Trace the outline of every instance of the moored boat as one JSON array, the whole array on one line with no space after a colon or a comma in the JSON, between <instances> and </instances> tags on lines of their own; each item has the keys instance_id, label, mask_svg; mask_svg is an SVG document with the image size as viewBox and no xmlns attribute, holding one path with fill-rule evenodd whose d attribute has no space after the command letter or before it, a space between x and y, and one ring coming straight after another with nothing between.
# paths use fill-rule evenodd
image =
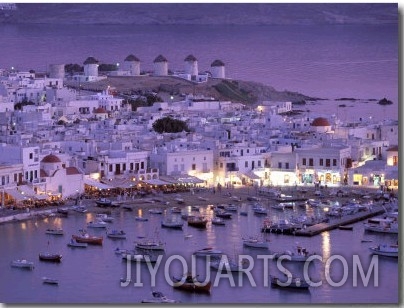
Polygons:
<instances>
[{"instance_id":1,"label":"moored boat","mask_svg":"<svg viewBox=\"0 0 404 308\"><path fill-rule=\"evenodd\" d=\"M369 247L369 250L374 254L380 255L383 256L398 258L398 245L396 244L381 244L375 247Z\"/></svg>"},{"instance_id":2,"label":"moored boat","mask_svg":"<svg viewBox=\"0 0 404 308\"><path fill-rule=\"evenodd\" d=\"M63 235L64 233L63 229L59 228L55 229L46 229L45 233L47 234L54 235Z\"/></svg>"},{"instance_id":3,"label":"moored boat","mask_svg":"<svg viewBox=\"0 0 404 308\"><path fill-rule=\"evenodd\" d=\"M279 258L284 257L284 261L285 260L300 262L304 262L310 257L316 254L312 252L308 252L306 248L300 246L296 246L293 251L288 250L281 253L276 253L274 254L274 258L275 260Z\"/></svg>"},{"instance_id":4,"label":"moored boat","mask_svg":"<svg viewBox=\"0 0 404 308\"><path fill-rule=\"evenodd\" d=\"M188 217L187 221L188 225L193 227L200 228L206 228L207 222L209 221L205 218L200 216L190 216L192 217Z\"/></svg>"},{"instance_id":5,"label":"moored boat","mask_svg":"<svg viewBox=\"0 0 404 308\"><path fill-rule=\"evenodd\" d=\"M115 230L112 230L107 232L107 236L108 238L117 239L126 239L126 233L122 230L119 231L114 229Z\"/></svg>"},{"instance_id":6,"label":"moored boat","mask_svg":"<svg viewBox=\"0 0 404 308\"><path fill-rule=\"evenodd\" d=\"M137 254L133 253L129 252L131 253L122 253L122 259L125 260L133 262L148 263L156 263L158 259L158 258L156 255L152 254Z\"/></svg>"},{"instance_id":7,"label":"moored boat","mask_svg":"<svg viewBox=\"0 0 404 308\"><path fill-rule=\"evenodd\" d=\"M210 293L211 283L210 281L204 282L202 282L198 281L196 277L189 274L188 274L181 277L173 277L173 287L178 289L187 291L192 292L203 292Z\"/></svg>"},{"instance_id":8,"label":"moored boat","mask_svg":"<svg viewBox=\"0 0 404 308\"><path fill-rule=\"evenodd\" d=\"M302 279L298 277L290 277L289 279L281 280L280 278L270 275L271 286L272 285L273 286L285 288L291 288L308 289L311 285L303 279Z\"/></svg>"},{"instance_id":9,"label":"moored boat","mask_svg":"<svg viewBox=\"0 0 404 308\"><path fill-rule=\"evenodd\" d=\"M148 250L165 250L165 243L161 242L163 241L156 240L152 240L148 239L143 241L135 243L135 248L139 249Z\"/></svg>"},{"instance_id":10,"label":"moored boat","mask_svg":"<svg viewBox=\"0 0 404 308\"><path fill-rule=\"evenodd\" d=\"M80 235L72 235L72 238L76 240L79 243L85 243L93 245L102 245L103 241L103 237L92 236L87 233L83 233Z\"/></svg>"},{"instance_id":11,"label":"moored boat","mask_svg":"<svg viewBox=\"0 0 404 308\"><path fill-rule=\"evenodd\" d=\"M62 256L61 254L54 253L50 253L46 252L44 253L40 253L39 256L39 260L43 261L54 262L61 262Z\"/></svg>"},{"instance_id":12,"label":"moored boat","mask_svg":"<svg viewBox=\"0 0 404 308\"><path fill-rule=\"evenodd\" d=\"M99 198L99 199L95 201L96 205L100 207L111 206L112 202L110 199L106 198Z\"/></svg>"},{"instance_id":13,"label":"moored boat","mask_svg":"<svg viewBox=\"0 0 404 308\"><path fill-rule=\"evenodd\" d=\"M148 218L140 216L136 216L135 219L137 221L148 221Z\"/></svg>"},{"instance_id":14,"label":"moored boat","mask_svg":"<svg viewBox=\"0 0 404 308\"><path fill-rule=\"evenodd\" d=\"M210 247L206 247L206 248L201 249L194 252L193 251L193 255L198 256L208 256L219 257L224 254L223 253L222 251L214 249Z\"/></svg>"},{"instance_id":15,"label":"moored boat","mask_svg":"<svg viewBox=\"0 0 404 308\"><path fill-rule=\"evenodd\" d=\"M142 303L153 303L157 304L162 303L180 303L180 301L175 300L167 298L162 292L157 291L153 291L152 294L152 298L143 299L141 302Z\"/></svg>"},{"instance_id":16,"label":"moored boat","mask_svg":"<svg viewBox=\"0 0 404 308\"><path fill-rule=\"evenodd\" d=\"M18 259L20 260L15 260L11 262L11 267L23 268L32 270L33 268L34 270L34 262L28 261L25 259Z\"/></svg>"},{"instance_id":17,"label":"moored boat","mask_svg":"<svg viewBox=\"0 0 404 308\"><path fill-rule=\"evenodd\" d=\"M213 217L211 221L212 225L214 225L225 226L225 222L222 218L218 217L214 217L214 219Z\"/></svg>"},{"instance_id":18,"label":"moored boat","mask_svg":"<svg viewBox=\"0 0 404 308\"><path fill-rule=\"evenodd\" d=\"M181 221L177 219L172 217L168 217L161 222L161 226L164 228L178 229L182 229L184 224L183 221Z\"/></svg>"},{"instance_id":19,"label":"moored boat","mask_svg":"<svg viewBox=\"0 0 404 308\"><path fill-rule=\"evenodd\" d=\"M56 279L47 277L42 277L42 280L44 284L58 285L59 283L60 282Z\"/></svg>"},{"instance_id":20,"label":"moored boat","mask_svg":"<svg viewBox=\"0 0 404 308\"><path fill-rule=\"evenodd\" d=\"M264 241L254 237L249 237L251 238L243 239L243 246L251 248L268 249L268 243Z\"/></svg>"},{"instance_id":21,"label":"moored boat","mask_svg":"<svg viewBox=\"0 0 404 308\"><path fill-rule=\"evenodd\" d=\"M82 248L86 248L88 245L88 243L80 243L76 241L76 240L72 238L67 244L67 246L72 247Z\"/></svg>"},{"instance_id":22,"label":"moored boat","mask_svg":"<svg viewBox=\"0 0 404 308\"><path fill-rule=\"evenodd\" d=\"M101 220L98 220L94 221L90 221L87 225L88 228L106 228L108 224L105 222Z\"/></svg>"}]
</instances>

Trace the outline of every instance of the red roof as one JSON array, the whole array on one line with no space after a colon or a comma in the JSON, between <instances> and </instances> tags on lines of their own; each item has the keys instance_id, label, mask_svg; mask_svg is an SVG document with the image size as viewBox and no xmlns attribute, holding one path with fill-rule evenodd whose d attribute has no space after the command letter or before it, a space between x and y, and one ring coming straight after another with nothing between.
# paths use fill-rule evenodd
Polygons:
<instances>
[{"instance_id":1,"label":"red roof","mask_svg":"<svg viewBox=\"0 0 404 308\"><path fill-rule=\"evenodd\" d=\"M55 155L51 154L50 154L46 156L42 159L42 161L40 162L47 163L58 163L62 161Z\"/></svg>"},{"instance_id":2,"label":"red roof","mask_svg":"<svg viewBox=\"0 0 404 308\"><path fill-rule=\"evenodd\" d=\"M96 109L95 108L94 113L100 113L98 114L104 113L108 113L104 108L100 107Z\"/></svg>"},{"instance_id":3,"label":"red roof","mask_svg":"<svg viewBox=\"0 0 404 308\"><path fill-rule=\"evenodd\" d=\"M311 122L311 126L331 126L331 125L327 119L325 118L319 117L315 119L314 119L312 123Z\"/></svg>"},{"instance_id":4,"label":"red roof","mask_svg":"<svg viewBox=\"0 0 404 308\"><path fill-rule=\"evenodd\" d=\"M399 152L398 151L398 145L394 145L390 147L385 151Z\"/></svg>"},{"instance_id":5,"label":"red roof","mask_svg":"<svg viewBox=\"0 0 404 308\"><path fill-rule=\"evenodd\" d=\"M66 174L69 175L80 174L79 170L75 167L67 167L66 170Z\"/></svg>"}]
</instances>

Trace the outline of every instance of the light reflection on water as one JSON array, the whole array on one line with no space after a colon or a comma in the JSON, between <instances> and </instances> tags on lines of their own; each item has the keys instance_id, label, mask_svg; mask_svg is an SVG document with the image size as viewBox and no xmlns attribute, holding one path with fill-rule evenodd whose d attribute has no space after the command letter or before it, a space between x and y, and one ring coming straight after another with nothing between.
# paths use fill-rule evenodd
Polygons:
<instances>
[{"instance_id":1,"label":"light reflection on water","mask_svg":"<svg viewBox=\"0 0 404 308\"><path fill-rule=\"evenodd\" d=\"M184 225L184 230L160 229L160 223L164 215L150 215L145 207L144 216L149 218L149 222L139 222L134 219L136 211L113 210L112 215L115 219L111 226L117 229L126 231L129 237L125 240L112 240L105 237L105 230L92 229L90 233L104 236L104 247L91 246L85 249L72 249L65 246L72 234L84 226L87 219L94 219L94 214L71 214L68 218L50 217L46 220L42 219L0 225L0 247L8 247L0 256L0 269L4 278L0 282L0 298L5 302L87 302L99 303L103 302L136 303L142 299L150 296L151 288L149 283L151 278L146 265L140 266L144 287L139 288L132 285L125 288L120 287L119 279L125 275L126 265L114 252L115 248L132 248L135 241L144 236L154 236L157 229L159 237L167 244L161 267L158 271L156 288L171 298L175 298L183 302L224 303L285 303L364 302L394 302L398 293L398 279L391 279L392 275L398 275L398 265L396 260L379 260L380 280L379 288L359 286L352 289L352 274L350 274L347 284L339 288L333 288L325 281L324 262L314 261L309 267L309 273L314 281L323 281L323 286L305 292L286 290L264 286L264 263L257 256L290 249L297 243L311 251L319 253L326 260L334 254L343 251L343 255L348 257L355 253L365 260L369 259L368 247L376 243L394 241L394 236L365 233L361 222L354 224L354 231L333 230L311 238L269 234L263 235L269 242L270 251L255 250L243 247L241 241L242 235L260 234L259 229L264 218L256 216L250 211L247 216L241 216L235 213L232 219L226 221L226 226L221 228L208 224L207 230L200 230ZM244 278L242 287L228 288L229 280L222 277L218 286L213 288L211 295L188 294L174 289L164 281L164 262L168 257L178 254L184 257L190 267L192 251L209 246L224 251L231 259L234 255L245 254L252 256L255 262L252 274L257 284L255 288ZM48 264L37 260L38 253L47 247L48 240L50 249L61 253L63 257L61 264ZM32 272L18 270L9 266L10 261L22 257L34 261L36 266ZM51 276L59 278L61 283L50 296L48 287L41 284L41 276ZM303 264L290 262L282 264L292 273L302 275ZM45 235L46 228L62 227L66 234L61 237ZM181 274L182 268L179 261L174 261L169 268L169 276ZM206 263L204 259L197 258L197 272L204 278ZM330 269L333 279L340 277L341 267L336 263ZM280 274L275 262L269 260L269 274ZM131 264L133 279L137 273L135 264ZM217 278L217 272L210 271L212 282ZM361 239L367 237L375 242L361 243ZM210 211L202 208L200 212L210 216ZM193 236L186 239L185 234L189 234ZM232 274L235 279L239 276Z\"/></svg>"}]
</instances>

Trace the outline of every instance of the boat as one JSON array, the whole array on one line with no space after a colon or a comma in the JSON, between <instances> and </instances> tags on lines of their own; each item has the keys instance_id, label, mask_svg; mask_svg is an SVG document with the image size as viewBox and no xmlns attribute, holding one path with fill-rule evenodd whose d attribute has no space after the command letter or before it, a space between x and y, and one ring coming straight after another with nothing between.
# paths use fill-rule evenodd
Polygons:
<instances>
[{"instance_id":1,"label":"boat","mask_svg":"<svg viewBox=\"0 0 404 308\"><path fill-rule=\"evenodd\" d=\"M190 226L197 228L205 229L208 221L206 218L199 216L190 216L192 217L188 217L187 221L189 227Z\"/></svg>"},{"instance_id":2,"label":"boat","mask_svg":"<svg viewBox=\"0 0 404 308\"><path fill-rule=\"evenodd\" d=\"M182 210L181 208L177 207L172 207L170 210L171 213L174 214L181 214Z\"/></svg>"},{"instance_id":3,"label":"boat","mask_svg":"<svg viewBox=\"0 0 404 308\"><path fill-rule=\"evenodd\" d=\"M338 228L341 230L353 230L353 226L351 225L340 225Z\"/></svg>"},{"instance_id":4,"label":"boat","mask_svg":"<svg viewBox=\"0 0 404 308\"><path fill-rule=\"evenodd\" d=\"M107 216L109 215L105 214L99 213L101 214L96 214L96 219L99 220L100 220L104 222L113 222L114 218L111 216Z\"/></svg>"},{"instance_id":5,"label":"boat","mask_svg":"<svg viewBox=\"0 0 404 308\"><path fill-rule=\"evenodd\" d=\"M375 247L369 247L369 250L374 254L380 255L383 256L398 258L398 244L381 244Z\"/></svg>"},{"instance_id":6,"label":"boat","mask_svg":"<svg viewBox=\"0 0 404 308\"><path fill-rule=\"evenodd\" d=\"M222 251L214 249L210 247L206 247L206 248L201 249L194 252L193 251L193 255L198 256L208 256L219 257L224 254L223 253Z\"/></svg>"},{"instance_id":7,"label":"boat","mask_svg":"<svg viewBox=\"0 0 404 308\"><path fill-rule=\"evenodd\" d=\"M192 292L201 292L210 293L211 283L210 281L206 282L202 282L198 281L196 277L189 274L187 274L180 278L181 277L173 277L173 287L178 289L187 291Z\"/></svg>"},{"instance_id":8,"label":"boat","mask_svg":"<svg viewBox=\"0 0 404 308\"><path fill-rule=\"evenodd\" d=\"M248 216L248 212L246 211L240 211L239 215L240 213L240 216Z\"/></svg>"},{"instance_id":9,"label":"boat","mask_svg":"<svg viewBox=\"0 0 404 308\"><path fill-rule=\"evenodd\" d=\"M283 203L276 203L278 204L273 204L272 203L271 208L278 210L284 210L285 208L285 204Z\"/></svg>"},{"instance_id":10,"label":"boat","mask_svg":"<svg viewBox=\"0 0 404 308\"><path fill-rule=\"evenodd\" d=\"M107 237L113 239L126 239L126 233L122 230L119 231L114 229L112 230L107 232Z\"/></svg>"},{"instance_id":11,"label":"boat","mask_svg":"<svg viewBox=\"0 0 404 308\"><path fill-rule=\"evenodd\" d=\"M255 237L249 237L251 238L243 239L243 246L251 248L268 249L268 243Z\"/></svg>"},{"instance_id":12,"label":"boat","mask_svg":"<svg viewBox=\"0 0 404 308\"><path fill-rule=\"evenodd\" d=\"M219 210L215 211L216 218L217 217L227 219L231 219L232 217L232 213L222 210Z\"/></svg>"},{"instance_id":13,"label":"boat","mask_svg":"<svg viewBox=\"0 0 404 308\"><path fill-rule=\"evenodd\" d=\"M137 221L148 221L148 218L140 216L136 216L135 219Z\"/></svg>"},{"instance_id":14,"label":"boat","mask_svg":"<svg viewBox=\"0 0 404 308\"><path fill-rule=\"evenodd\" d=\"M368 231L383 233L387 233L398 234L398 223L396 222L383 222L379 224L367 223L364 224L365 230Z\"/></svg>"},{"instance_id":15,"label":"boat","mask_svg":"<svg viewBox=\"0 0 404 308\"><path fill-rule=\"evenodd\" d=\"M183 221L180 221L174 217L168 217L161 222L161 226L164 228L178 229L182 229L184 224Z\"/></svg>"},{"instance_id":16,"label":"boat","mask_svg":"<svg viewBox=\"0 0 404 308\"><path fill-rule=\"evenodd\" d=\"M261 205L257 203L252 207L252 211L253 209L254 214L259 215L266 215L268 214L266 209Z\"/></svg>"},{"instance_id":17,"label":"boat","mask_svg":"<svg viewBox=\"0 0 404 308\"><path fill-rule=\"evenodd\" d=\"M152 298L144 299L140 302L143 303L151 303L155 304L164 303L180 303L180 301L175 300L167 298L162 292L156 291L152 291Z\"/></svg>"},{"instance_id":18,"label":"boat","mask_svg":"<svg viewBox=\"0 0 404 308\"><path fill-rule=\"evenodd\" d=\"M60 282L56 279L47 277L42 277L42 280L44 284L58 285L59 283Z\"/></svg>"},{"instance_id":19,"label":"boat","mask_svg":"<svg viewBox=\"0 0 404 308\"><path fill-rule=\"evenodd\" d=\"M64 233L63 229L58 228L56 229L46 229L45 233L47 234L54 235L64 235Z\"/></svg>"},{"instance_id":20,"label":"boat","mask_svg":"<svg viewBox=\"0 0 404 308\"><path fill-rule=\"evenodd\" d=\"M165 250L165 243L161 242L163 241L147 239L146 240L139 242L138 241L135 245L135 248L139 249L148 250Z\"/></svg>"},{"instance_id":21,"label":"boat","mask_svg":"<svg viewBox=\"0 0 404 308\"><path fill-rule=\"evenodd\" d=\"M90 221L87 225L88 228L106 228L108 224L105 222L101 220L98 220L94 221Z\"/></svg>"},{"instance_id":22,"label":"boat","mask_svg":"<svg viewBox=\"0 0 404 308\"><path fill-rule=\"evenodd\" d=\"M39 259L40 261L55 262L61 262L62 256L61 254L51 253L45 252L47 253L40 253L39 255Z\"/></svg>"},{"instance_id":23,"label":"boat","mask_svg":"<svg viewBox=\"0 0 404 308\"><path fill-rule=\"evenodd\" d=\"M32 270L33 268L34 270L34 262L28 261L25 259L18 259L20 260L15 260L11 262L11 267L23 268Z\"/></svg>"},{"instance_id":24,"label":"boat","mask_svg":"<svg viewBox=\"0 0 404 308\"><path fill-rule=\"evenodd\" d=\"M95 201L96 205L100 207L111 206L112 202L110 199L106 198L99 198L99 199Z\"/></svg>"},{"instance_id":25,"label":"boat","mask_svg":"<svg viewBox=\"0 0 404 308\"><path fill-rule=\"evenodd\" d=\"M70 242L67 243L67 246L72 247L82 248L86 248L88 245L88 243L80 243L75 240L76 239L71 239Z\"/></svg>"},{"instance_id":26,"label":"boat","mask_svg":"<svg viewBox=\"0 0 404 308\"><path fill-rule=\"evenodd\" d=\"M123 209L127 211L133 211L133 207L130 205L123 205L122 208Z\"/></svg>"},{"instance_id":27,"label":"boat","mask_svg":"<svg viewBox=\"0 0 404 308\"><path fill-rule=\"evenodd\" d=\"M247 199L249 201L259 201L261 200L257 197L253 196L248 196Z\"/></svg>"},{"instance_id":28,"label":"boat","mask_svg":"<svg viewBox=\"0 0 404 308\"><path fill-rule=\"evenodd\" d=\"M206 197L199 196L198 199L202 201L208 201L208 198L204 198Z\"/></svg>"},{"instance_id":29,"label":"boat","mask_svg":"<svg viewBox=\"0 0 404 308\"><path fill-rule=\"evenodd\" d=\"M177 197L174 199L177 203L178 204L184 204L185 202L183 198Z\"/></svg>"},{"instance_id":30,"label":"boat","mask_svg":"<svg viewBox=\"0 0 404 308\"><path fill-rule=\"evenodd\" d=\"M58 208L57 211L57 213L62 215L67 216L68 214L69 213L67 208Z\"/></svg>"},{"instance_id":31,"label":"boat","mask_svg":"<svg viewBox=\"0 0 404 308\"><path fill-rule=\"evenodd\" d=\"M310 257L316 254L312 252L310 254L305 247L297 246L295 247L294 247L293 251L288 250L281 253L275 253L273 257L274 257L275 260L282 257L285 260L300 262L304 262Z\"/></svg>"},{"instance_id":32,"label":"boat","mask_svg":"<svg viewBox=\"0 0 404 308\"><path fill-rule=\"evenodd\" d=\"M158 259L158 258L156 255L152 254L143 254L127 253L123 253L122 255L122 259L125 260L133 262L148 263L156 263Z\"/></svg>"},{"instance_id":33,"label":"boat","mask_svg":"<svg viewBox=\"0 0 404 308\"><path fill-rule=\"evenodd\" d=\"M114 250L115 254L120 255L125 254L131 252L127 249L125 249L119 248L118 247Z\"/></svg>"},{"instance_id":34,"label":"boat","mask_svg":"<svg viewBox=\"0 0 404 308\"><path fill-rule=\"evenodd\" d=\"M225 221L222 218L218 217L213 217L211 221L212 225L218 225L223 226L225 225Z\"/></svg>"},{"instance_id":35,"label":"boat","mask_svg":"<svg viewBox=\"0 0 404 308\"><path fill-rule=\"evenodd\" d=\"M308 289L311 285L303 279L302 279L298 277L290 277L291 279L282 280L280 278L270 275L271 286L286 288L291 288Z\"/></svg>"},{"instance_id":36,"label":"boat","mask_svg":"<svg viewBox=\"0 0 404 308\"><path fill-rule=\"evenodd\" d=\"M216 270L218 270L230 272L240 272L244 271L244 263L238 263L225 257L226 258L219 258L215 259L211 262L210 263L210 267Z\"/></svg>"},{"instance_id":37,"label":"boat","mask_svg":"<svg viewBox=\"0 0 404 308\"><path fill-rule=\"evenodd\" d=\"M233 204L230 204L224 207L225 212L226 211L231 212L237 212L238 208L237 206Z\"/></svg>"},{"instance_id":38,"label":"boat","mask_svg":"<svg viewBox=\"0 0 404 308\"><path fill-rule=\"evenodd\" d=\"M87 211L86 207L81 205L77 205L79 206L72 206L72 208L75 212L82 213L86 213Z\"/></svg>"},{"instance_id":39,"label":"boat","mask_svg":"<svg viewBox=\"0 0 404 308\"><path fill-rule=\"evenodd\" d=\"M261 229L261 232L271 233L284 234L294 234L296 230L302 229L301 228L301 224L298 224L290 222L286 219L282 219L277 222L278 223L273 223L269 221L264 221L263 226Z\"/></svg>"},{"instance_id":40,"label":"boat","mask_svg":"<svg viewBox=\"0 0 404 308\"><path fill-rule=\"evenodd\" d=\"M79 243L85 243L93 245L102 245L103 243L103 237L92 236L87 233L83 233L80 235L72 235L72 238L76 240Z\"/></svg>"},{"instance_id":41,"label":"boat","mask_svg":"<svg viewBox=\"0 0 404 308\"><path fill-rule=\"evenodd\" d=\"M191 211L195 211L198 212L200 211L200 207L198 206L191 206Z\"/></svg>"},{"instance_id":42,"label":"boat","mask_svg":"<svg viewBox=\"0 0 404 308\"><path fill-rule=\"evenodd\" d=\"M161 214L164 212L160 209L150 209L147 211L151 214Z\"/></svg>"}]
</instances>

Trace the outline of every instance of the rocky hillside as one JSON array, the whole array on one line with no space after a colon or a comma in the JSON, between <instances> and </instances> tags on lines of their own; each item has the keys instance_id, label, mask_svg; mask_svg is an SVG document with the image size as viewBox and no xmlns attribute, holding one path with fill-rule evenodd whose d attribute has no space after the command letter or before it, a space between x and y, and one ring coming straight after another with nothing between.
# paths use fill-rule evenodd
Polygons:
<instances>
[{"instance_id":1,"label":"rocky hillside","mask_svg":"<svg viewBox=\"0 0 404 308\"><path fill-rule=\"evenodd\" d=\"M115 88L118 93L128 96L139 93L151 91L156 93L165 100L169 100L172 95L174 100L183 99L184 94L204 95L225 101L239 102L248 105L257 103L268 100L277 101L286 101L299 102L309 100L315 100L317 99L296 92L284 91L278 91L270 86L255 82L236 80L209 79L206 83L197 84L180 78L174 77L139 76L135 77L108 77L107 79L93 83L84 83L80 84L81 89L87 90L98 91L105 89L109 86ZM77 82L70 82L69 86L77 88Z\"/></svg>"}]
</instances>

